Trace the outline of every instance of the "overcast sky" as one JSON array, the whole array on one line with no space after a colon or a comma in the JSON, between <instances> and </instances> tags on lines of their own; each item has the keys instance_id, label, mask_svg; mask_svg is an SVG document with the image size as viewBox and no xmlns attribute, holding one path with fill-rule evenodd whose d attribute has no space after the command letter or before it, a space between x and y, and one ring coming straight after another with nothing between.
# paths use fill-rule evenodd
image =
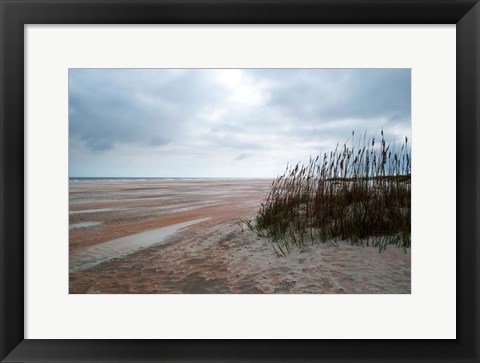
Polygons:
<instances>
[{"instance_id":1,"label":"overcast sky","mask_svg":"<svg viewBox=\"0 0 480 363\"><path fill-rule=\"evenodd\" d=\"M352 131L378 137L382 127L388 139L400 141L411 136L411 81L409 69L235 69L224 70L202 69L69 69L69 176L74 177L86 176L134 177L274 177L283 172L287 163L308 162L309 157L334 148L337 143L351 142Z\"/></svg>"}]
</instances>

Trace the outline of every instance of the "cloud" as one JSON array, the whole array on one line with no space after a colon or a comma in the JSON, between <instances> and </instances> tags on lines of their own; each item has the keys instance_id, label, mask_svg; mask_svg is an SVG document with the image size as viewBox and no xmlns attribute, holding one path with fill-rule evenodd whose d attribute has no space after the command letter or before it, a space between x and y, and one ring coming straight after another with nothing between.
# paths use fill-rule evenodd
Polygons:
<instances>
[{"instance_id":1,"label":"cloud","mask_svg":"<svg viewBox=\"0 0 480 363\"><path fill-rule=\"evenodd\" d=\"M349 118L366 118L385 117L405 120L410 118L410 70L404 69L361 69L324 69L320 70L305 70L286 76L288 80L278 82L276 89L272 92L271 103L281 108L291 116L307 122L326 122ZM283 72L288 73L288 69L277 73Z\"/></svg>"},{"instance_id":2,"label":"cloud","mask_svg":"<svg viewBox=\"0 0 480 363\"><path fill-rule=\"evenodd\" d=\"M78 176L108 173L144 176L175 176L182 173L188 176L207 176L219 173L225 176L265 176L280 165L296 160L343 142L350 137L352 130L377 136L382 127L386 135L398 139L411 134L410 117L410 70L404 69L116 69L71 69L69 73L69 111L70 173ZM240 170L232 160L240 161L249 157L249 170Z\"/></svg>"},{"instance_id":3,"label":"cloud","mask_svg":"<svg viewBox=\"0 0 480 363\"><path fill-rule=\"evenodd\" d=\"M246 159L250 157L252 155L250 154L246 153L242 153L240 154L234 159L238 161Z\"/></svg>"},{"instance_id":4,"label":"cloud","mask_svg":"<svg viewBox=\"0 0 480 363\"><path fill-rule=\"evenodd\" d=\"M69 110L70 138L83 141L90 150L104 150L112 148L117 145L128 144L161 146L173 142L188 131L189 124L208 102L216 102L215 90L207 95L208 81L201 72L179 72L167 70L116 70L110 69L98 70L72 69L69 76Z\"/></svg>"}]
</instances>

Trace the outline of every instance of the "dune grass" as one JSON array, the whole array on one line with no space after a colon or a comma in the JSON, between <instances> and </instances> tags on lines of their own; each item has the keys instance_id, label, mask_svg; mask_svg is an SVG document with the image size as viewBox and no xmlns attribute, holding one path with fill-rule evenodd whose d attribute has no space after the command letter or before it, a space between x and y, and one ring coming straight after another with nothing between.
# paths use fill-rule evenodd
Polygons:
<instances>
[{"instance_id":1,"label":"dune grass","mask_svg":"<svg viewBox=\"0 0 480 363\"><path fill-rule=\"evenodd\" d=\"M411 152L407 137L401 145L392 144L386 145L382 129L378 145L374 138L368 139L364 136L356 145L353 132L350 147L346 144L330 152L310 159L307 165L298 164L286 167L285 173L273 181L271 187L256 216L245 222L248 228L270 241L277 255L285 256L294 248L303 249L307 243L347 240L352 244L377 247L381 253L389 244L406 249L411 245Z\"/></svg>"}]
</instances>

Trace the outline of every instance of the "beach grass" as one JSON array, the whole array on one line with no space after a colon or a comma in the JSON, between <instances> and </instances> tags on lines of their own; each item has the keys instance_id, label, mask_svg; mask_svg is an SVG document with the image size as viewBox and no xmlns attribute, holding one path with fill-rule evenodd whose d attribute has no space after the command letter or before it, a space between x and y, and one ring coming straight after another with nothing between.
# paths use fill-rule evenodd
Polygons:
<instances>
[{"instance_id":1,"label":"beach grass","mask_svg":"<svg viewBox=\"0 0 480 363\"><path fill-rule=\"evenodd\" d=\"M269 191L258 212L252 219L245 221L246 226L260 236L268 239L278 256L285 256L295 248L303 249L308 244L320 241L336 243L341 240L347 240L352 244L377 247L380 252L390 245L395 245L405 250L411 246L411 150L406 137L401 144L392 143L386 144L383 129L378 142L373 138L367 139L365 134L357 143L353 132L351 142L337 147L333 151L311 158L308 164L287 165L284 173L273 181Z\"/></svg>"}]
</instances>

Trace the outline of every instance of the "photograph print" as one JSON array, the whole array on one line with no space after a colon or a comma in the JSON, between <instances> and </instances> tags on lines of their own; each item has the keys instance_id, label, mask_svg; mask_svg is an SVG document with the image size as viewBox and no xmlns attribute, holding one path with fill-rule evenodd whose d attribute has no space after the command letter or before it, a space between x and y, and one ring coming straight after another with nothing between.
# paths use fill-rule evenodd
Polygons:
<instances>
[{"instance_id":1,"label":"photograph print","mask_svg":"<svg viewBox=\"0 0 480 363\"><path fill-rule=\"evenodd\" d=\"M91 69L71 68L68 76L69 121L69 294L411 294L411 70L406 69Z\"/></svg>"}]
</instances>

